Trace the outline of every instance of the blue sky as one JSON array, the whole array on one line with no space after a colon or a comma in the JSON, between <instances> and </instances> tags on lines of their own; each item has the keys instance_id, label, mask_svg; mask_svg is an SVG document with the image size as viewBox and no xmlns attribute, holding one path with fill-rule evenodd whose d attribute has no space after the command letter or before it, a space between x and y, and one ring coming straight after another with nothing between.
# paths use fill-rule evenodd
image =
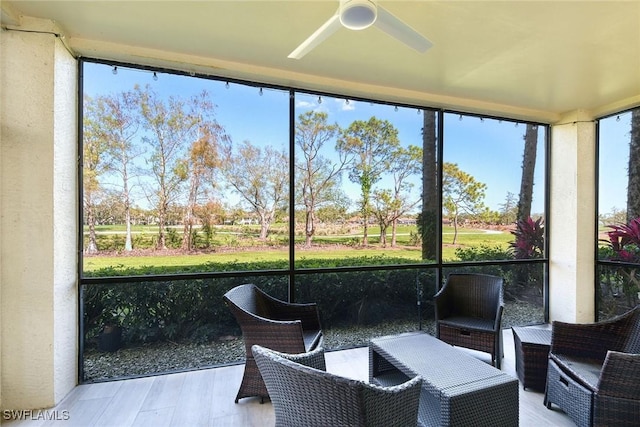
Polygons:
<instances>
[{"instance_id":1,"label":"blue sky","mask_svg":"<svg viewBox=\"0 0 640 427\"><path fill-rule=\"evenodd\" d=\"M599 160L600 164L599 175L599 213L611 212L614 208L618 210L626 210L626 199L630 133L630 113L625 113L618 116L613 116L600 121Z\"/></svg>"},{"instance_id":2,"label":"blue sky","mask_svg":"<svg viewBox=\"0 0 640 427\"><path fill-rule=\"evenodd\" d=\"M92 96L131 90L135 84L149 85L161 96L175 96L187 98L206 89L217 106L216 116L234 142L249 141L254 144L272 146L285 149L289 142L289 111L288 92L274 89L255 87L231 83L227 89L225 82L159 73L156 81L151 72L119 67L117 75L112 73L113 67L98 64L86 63L84 78L84 92ZM507 121L494 120L448 113L445 117L444 162L457 163L461 169L487 185L485 204L493 210L499 210L509 191L517 196L519 192L525 125ZM328 112L330 121L346 128L353 120L367 120L372 116L388 120L398 129L400 140L403 145L421 145L422 116L416 108L396 108L392 106L327 97L318 102L318 96L298 93L296 97L296 116L310 109ZM626 176L627 160L616 153L628 152L629 130L629 114L616 118L603 120L601 124L602 139L607 144L601 144L601 185L608 190L600 192L600 208L607 213L612 207L625 208ZM544 129L540 130L532 213L543 212L542 192L544 185ZM343 181L345 190L355 201L359 189L344 176ZM325 155L336 155L328 150Z\"/></svg>"}]
</instances>

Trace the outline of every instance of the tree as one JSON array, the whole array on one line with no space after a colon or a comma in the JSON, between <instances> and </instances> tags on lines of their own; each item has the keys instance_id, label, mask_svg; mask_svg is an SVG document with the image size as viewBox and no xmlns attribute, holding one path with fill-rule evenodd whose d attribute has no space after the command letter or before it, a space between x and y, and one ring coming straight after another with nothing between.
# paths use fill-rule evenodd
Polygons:
<instances>
[{"instance_id":1,"label":"tree","mask_svg":"<svg viewBox=\"0 0 640 427\"><path fill-rule=\"evenodd\" d=\"M320 221L334 223L342 223L348 216L348 211L352 201L349 198L344 192L341 192L335 196L331 203L317 209L317 217Z\"/></svg>"},{"instance_id":2,"label":"tree","mask_svg":"<svg viewBox=\"0 0 640 427\"><path fill-rule=\"evenodd\" d=\"M484 206L482 210L477 213L477 218L481 223L486 224L500 224L503 222L504 216L498 212L491 210L488 206ZM514 216L515 218L515 213Z\"/></svg>"},{"instance_id":3,"label":"tree","mask_svg":"<svg viewBox=\"0 0 640 427\"><path fill-rule=\"evenodd\" d=\"M121 192L117 190L105 189L101 192L100 202L95 205L93 212L96 224L121 224L125 222L125 210Z\"/></svg>"},{"instance_id":4,"label":"tree","mask_svg":"<svg viewBox=\"0 0 640 427\"><path fill-rule=\"evenodd\" d=\"M105 136L102 120L105 109L104 99L94 99L85 95L84 100L83 129L83 199L85 219L89 232L88 243L85 249L86 253L98 253L96 230L96 209L100 202L103 190L100 183L100 177L110 169L107 153L108 147L108 142Z\"/></svg>"},{"instance_id":5,"label":"tree","mask_svg":"<svg viewBox=\"0 0 640 427\"><path fill-rule=\"evenodd\" d=\"M332 201L339 190L338 185L340 181L342 171L349 165L349 157L339 150L339 157L336 163L321 155L321 149L338 135L339 129L338 124L327 124L328 117L327 113L309 111L300 115L296 124L295 142L299 150L296 156L299 160L296 164L296 170L299 177L297 184L299 196L304 206L305 228L305 246L310 247L316 231L317 210Z\"/></svg>"},{"instance_id":6,"label":"tree","mask_svg":"<svg viewBox=\"0 0 640 427\"><path fill-rule=\"evenodd\" d=\"M608 214L602 213L599 214L599 221L602 226L606 226L611 224L622 223L626 223L627 213L625 209L619 209L615 206L610 209L610 211Z\"/></svg>"},{"instance_id":7,"label":"tree","mask_svg":"<svg viewBox=\"0 0 640 427\"><path fill-rule=\"evenodd\" d=\"M631 111L630 149L629 150L628 173L627 200L627 216L628 222L640 216L640 107Z\"/></svg>"},{"instance_id":8,"label":"tree","mask_svg":"<svg viewBox=\"0 0 640 427\"><path fill-rule=\"evenodd\" d=\"M373 214L379 224L380 230L380 242L381 246L386 247L386 240L387 230L392 221L397 218L395 214L398 210L398 201L394 199L391 189L383 189L381 190L374 190L373 195Z\"/></svg>"},{"instance_id":9,"label":"tree","mask_svg":"<svg viewBox=\"0 0 640 427\"><path fill-rule=\"evenodd\" d=\"M135 89L138 99L144 126L148 132L142 139L151 149L147 162L151 165L150 176L153 182L153 186L148 194L149 199L156 206L159 231L157 245L158 249L166 249L166 237L165 230L171 205L176 203L178 199L182 194L182 187L188 176L185 170L186 142L198 139L198 134L204 119L212 114L213 106L206 91L187 100L171 96L166 101L161 99L148 85L143 89L136 85Z\"/></svg>"},{"instance_id":10,"label":"tree","mask_svg":"<svg viewBox=\"0 0 640 427\"><path fill-rule=\"evenodd\" d=\"M536 160L538 133L538 129L537 125L531 124L527 124L524 139L525 143L524 148L521 183L517 217L517 221L524 221L531 217L531 208L533 193L534 179L534 175Z\"/></svg>"},{"instance_id":11,"label":"tree","mask_svg":"<svg viewBox=\"0 0 640 427\"><path fill-rule=\"evenodd\" d=\"M288 191L288 154L276 150L272 147L268 146L263 149L246 141L234 150L230 140L224 148L222 171L228 185L240 195L243 201L247 203L255 214L259 217L260 225L260 239L265 240L278 209L283 207L287 201Z\"/></svg>"},{"instance_id":12,"label":"tree","mask_svg":"<svg viewBox=\"0 0 640 427\"><path fill-rule=\"evenodd\" d=\"M215 224L222 224L226 215L226 209L219 201L211 200L204 204L195 206L194 214L199 220L202 225L202 230L205 236L205 247L210 247L215 232L214 227Z\"/></svg>"},{"instance_id":13,"label":"tree","mask_svg":"<svg viewBox=\"0 0 640 427\"><path fill-rule=\"evenodd\" d=\"M422 243L422 259L428 259L435 260L436 258L438 223L439 214L438 210L439 202L439 196L437 176L437 149L436 126L436 112L432 110L424 110L423 115L423 122L422 135L423 139L422 160L422 209L418 219L418 230L420 234Z\"/></svg>"},{"instance_id":14,"label":"tree","mask_svg":"<svg viewBox=\"0 0 640 427\"><path fill-rule=\"evenodd\" d=\"M486 185L475 180L474 177L459 169L458 165L453 163L444 163L443 172L443 206L446 211L448 216L453 219L454 229L453 245L457 243L458 223L458 218L463 213L474 215L483 208L483 201L485 194Z\"/></svg>"},{"instance_id":15,"label":"tree","mask_svg":"<svg viewBox=\"0 0 640 427\"><path fill-rule=\"evenodd\" d=\"M500 215L501 219L500 220L502 224L511 224L516 222L518 217L518 206L515 194L511 192L507 192L506 198L504 203L500 205Z\"/></svg>"},{"instance_id":16,"label":"tree","mask_svg":"<svg viewBox=\"0 0 640 427\"><path fill-rule=\"evenodd\" d=\"M399 145L398 132L390 122L372 117L367 121L355 121L341 134L336 147L339 152L354 156L354 162L349 172L349 179L353 182L359 184L361 192L360 209L364 225L363 238L363 245L368 245L368 224L372 211L370 198L373 187L380 179L383 173L388 170L390 160L394 152Z\"/></svg>"},{"instance_id":17,"label":"tree","mask_svg":"<svg viewBox=\"0 0 640 427\"><path fill-rule=\"evenodd\" d=\"M124 210L124 222L126 227L125 244L125 251L132 251L131 218L131 202L132 196L131 191L130 176L134 159L143 152L134 144L140 125L135 96L133 92L123 92L104 97L105 110L102 118L103 128L108 146L108 152L112 166L112 172L119 177L120 192Z\"/></svg>"},{"instance_id":18,"label":"tree","mask_svg":"<svg viewBox=\"0 0 640 427\"><path fill-rule=\"evenodd\" d=\"M188 198L183 221L183 232L182 249L190 251L193 245L193 227L197 218L196 211L198 200L203 184L207 182L213 183L213 177L216 170L220 165L219 152L219 141L227 138L221 126L214 122L202 123L200 127L200 138L193 142L190 148L188 157L184 164L185 173L188 174L189 186Z\"/></svg>"},{"instance_id":19,"label":"tree","mask_svg":"<svg viewBox=\"0 0 640 427\"><path fill-rule=\"evenodd\" d=\"M391 247L395 247L397 238L397 223L398 219L418 204L421 199L411 200L409 196L410 190L414 185L406 180L421 171L422 151L419 147L411 145L406 148L400 146L393 154L390 167L393 179L392 202L392 209L390 218L392 229Z\"/></svg>"}]
</instances>

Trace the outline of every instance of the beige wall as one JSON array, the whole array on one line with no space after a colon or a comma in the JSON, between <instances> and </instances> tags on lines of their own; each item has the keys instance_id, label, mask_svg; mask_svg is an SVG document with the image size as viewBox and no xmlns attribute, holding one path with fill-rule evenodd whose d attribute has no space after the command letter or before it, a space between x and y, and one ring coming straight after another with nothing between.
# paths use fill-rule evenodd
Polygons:
<instances>
[{"instance_id":1,"label":"beige wall","mask_svg":"<svg viewBox=\"0 0 640 427\"><path fill-rule=\"evenodd\" d=\"M595 312L594 265L595 189L595 124L592 117L584 111L577 111L564 117L560 122L552 126L550 211L548 215L550 240L550 275L549 280L550 320L559 320L569 322L593 322Z\"/></svg>"},{"instance_id":2,"label":"beige wall","mask_svg":"<svg viewBox=\"0 0 640 427\"><path fill-rule=\"evenodd\" d=\"M76 242L77 238L76 127L77 67L75 59L68 53L58 38L52 35L11 31L1 31L0 36L0 89L1 121L0 168L1 177L0 196L0 246L1 362L0 371L2 409L26 409L50 407L67 394L77 382L77 297Z\"/></svg>"}]
</instances>

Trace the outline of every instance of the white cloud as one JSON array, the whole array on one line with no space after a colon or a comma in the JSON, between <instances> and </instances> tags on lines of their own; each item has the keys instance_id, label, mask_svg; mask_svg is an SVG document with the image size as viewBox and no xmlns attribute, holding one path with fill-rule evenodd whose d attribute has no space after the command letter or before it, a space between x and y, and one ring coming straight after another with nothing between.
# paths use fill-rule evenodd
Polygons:
<instances>
[{"instance_id":1,"label":"white cloud","mask_svg":"<svg viewBox=\"0 0 640 427\"><path fill-rule=\"evenodd\" d=\"M304 101L298 101L296 104L296 108L315 108L317 104L312 102Z\"/></svg>"},{"instance_id":2,"label":"white cloud","mask_svg":"<svg viewBox=\"0 0 640 427\"><path fill-rule=\"evenodd\" d=\"M341 111L351 111L355 110L355 106L356 102L355 101L351 101L347 99L336 99L335 101L340 104L340 107Z\"/></svg>"},{"instance_id":3,"label":"white cloud","mask_svg":"<svg viewBox=\"0 0 640 427\"><path fill-rule=\"evenodd\" d=\"M315 112L325 112L329 113L329 109L328 109L326 104L322 104L321 98L319 98L320 102L316 101L300 101L296 102L296 108L311 110Z\"/></svg>"}]
</instances>

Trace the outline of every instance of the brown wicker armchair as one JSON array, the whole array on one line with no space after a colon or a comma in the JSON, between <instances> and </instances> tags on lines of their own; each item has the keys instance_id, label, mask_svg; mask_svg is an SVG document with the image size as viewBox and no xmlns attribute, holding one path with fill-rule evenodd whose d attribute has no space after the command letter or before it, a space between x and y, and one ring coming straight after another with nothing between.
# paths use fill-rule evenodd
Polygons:
<instances>
[{"instance_id":1,"label":"brown wicker armchair","mask_svg":"<svg viewBox=\"0 0 640 427\"><path fill-rule=\"evenodd\" d=\"M235 402L244 397L259 396L262 400L269 395L253 358L251 348L255 343L280 352L294 354L308 352L322 345L322 335L318 309L315 303L301 304L290 303L271 297L253 284L244 284L236 287L228 291L223 297L241 328L245 346L246 360L244 373L241 385L236 397Z\"/></svg>"},{"instance_id":2,"label":"brown wicker armchair","mask_svg":"<svg viewBox=\"0 0 640 427\"><path fill-rule=\"evenodd\" d=\"M324 353L322 348L306 354L291 355L275 352L260 346L253 346L253 353L270 395L275 413L275 427L360 426L395 426L402 427L417 426L418 410L422 380L419 376L395 386L383 387L325 372Z\"/></svg>"},{"instance_id":3,"label":"brown wicker armchair","mask_svg":"<svg viewBox=\"0 0 640 427\"><path fill-rule=\"evenodd\" d=\"M480 274L465 274L460 273L449 275L444 286L434 297L435 307L436 333L437 338L452 345L473 349L491 354L492 364L500 370L503 353L501 328L504 305L503 300L503 279L499 277Z\"/></svg>"},{"instance_id":4,"label":"brown wicker armchair","mask_svg":"<svg viewBox=\"0 0 640 427\"><path fill-rule=\"evenodd\" d=\"M555 404L566 413L579 426L638 426L640 421L640 305L622 315L610 320L587 324L575 324L556 321L552 323L552 337L544 402L549 409Z\"/></svg>"}]
</instances>

